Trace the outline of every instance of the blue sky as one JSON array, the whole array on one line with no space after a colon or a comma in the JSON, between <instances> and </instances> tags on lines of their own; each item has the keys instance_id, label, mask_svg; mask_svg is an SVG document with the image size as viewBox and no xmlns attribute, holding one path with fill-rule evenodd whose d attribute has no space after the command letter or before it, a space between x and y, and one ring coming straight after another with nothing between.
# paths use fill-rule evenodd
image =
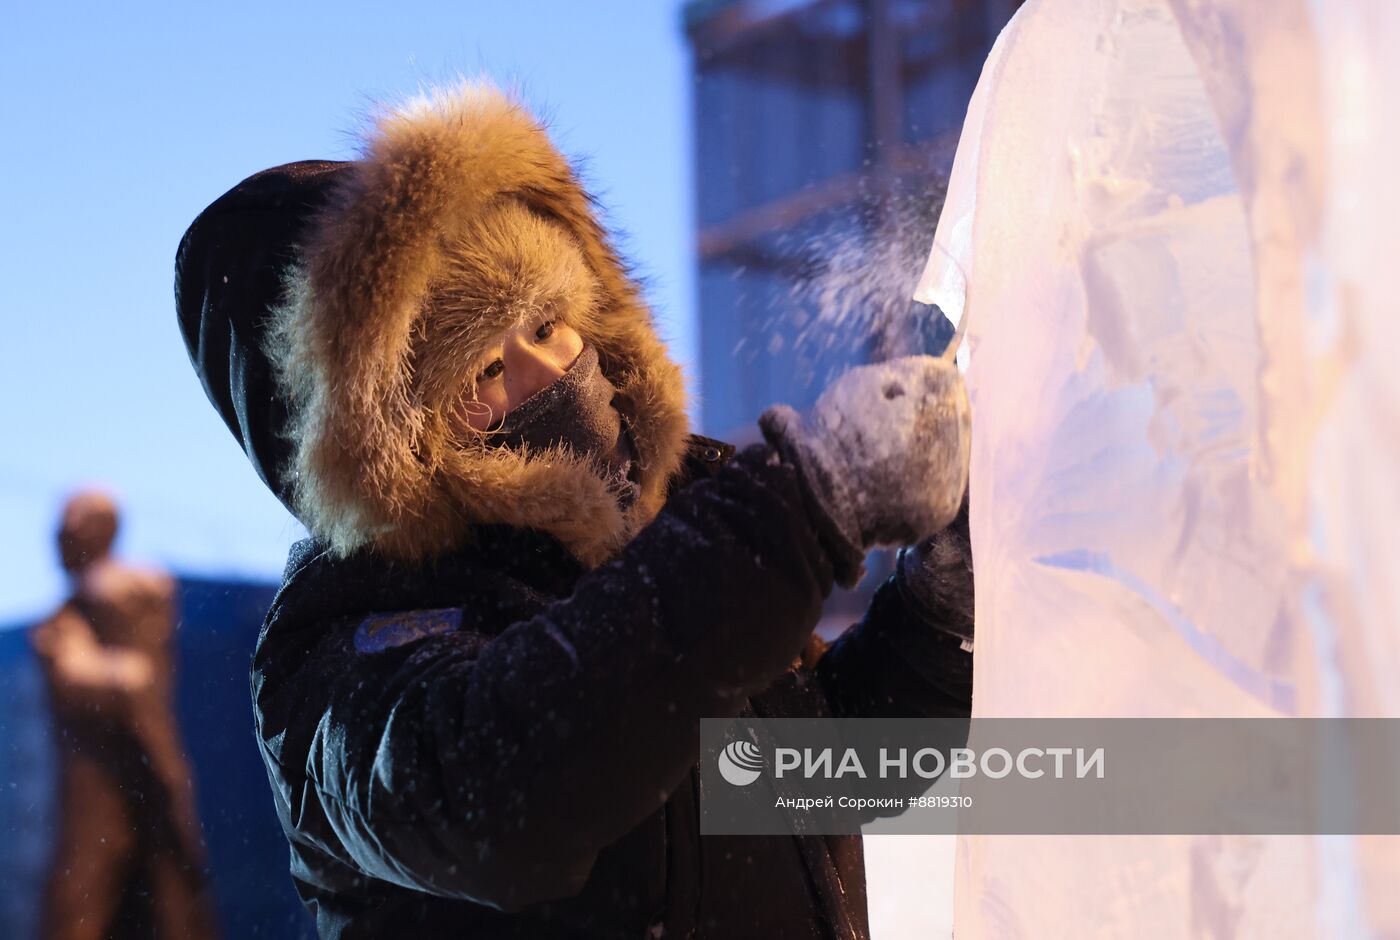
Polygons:
<instances>
[{"instance_id":1,"label":"blue sky","mask_svg":"<svg viewBox=\"0 0 1400 940\"><path fill-rule=\"evenodd\" d=\"M89 480L114 488L128 510L120 548L130 556L188 572L274 577L299 529L256 478L196 383L176 328L172 296L174 251L184 229L201 209L245 175L294 159L352 157L356 131L372 101L401 99L424 85L483 73L524 84L529 99L549 117L561 148L578 157L627 253L647 278L663 332L688 368L695 360L688 62L677 1L624 0L358 4L312 3L20 5L9 9L0 39L0 85L4 91L5 146L0 148L0 316L0 622L28 616L55 602L64 590L50 545L53 520L65 492Z\"/></svg>"}]
</instances>

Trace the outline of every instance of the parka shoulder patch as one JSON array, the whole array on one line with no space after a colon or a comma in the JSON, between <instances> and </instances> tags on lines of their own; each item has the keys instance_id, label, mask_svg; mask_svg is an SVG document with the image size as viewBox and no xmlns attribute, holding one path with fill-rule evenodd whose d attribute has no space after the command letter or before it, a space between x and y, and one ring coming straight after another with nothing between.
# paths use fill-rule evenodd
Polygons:
<instances>
[{"instance_id":1,"label":"parka shoulder patch","mask_svg":"<svg viewBox=\"0 0 1400 940\"><path fill-rule=\"evenodd\" d=\"M371 615L362 621L356 631L354 641L355 650L363 654L374 654L421 639L457 631L461 627L462 611L458 608L405 611Z\"/></svg>"}]
</instances>

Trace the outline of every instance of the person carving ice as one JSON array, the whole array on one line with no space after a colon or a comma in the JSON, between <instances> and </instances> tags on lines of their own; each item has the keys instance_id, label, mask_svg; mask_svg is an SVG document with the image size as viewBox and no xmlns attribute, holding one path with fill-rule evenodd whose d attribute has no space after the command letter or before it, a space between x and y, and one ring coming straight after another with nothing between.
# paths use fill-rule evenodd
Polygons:
<instances>
[{"instance_id":1,"label":"person carving ice","mask_svg":"<svg viewBox=\"0 0 1400 940\"><path fill-rule=\"evenodd\" d=\"M257 734L292 853L292 874L324 937L864 937L868 934L859 837L699 836L696 768L699 718L746 714L968 716L972 665L960 614L922 619L907 588L925 578L918 551L876 595L864 619L827 648L811 633L833 583L854 584L868 548L913 543L943 528L957 511L966 479L968 406L949 364L923 356L858 368L837 380L808 415L778 408L762 422L769 441L744 450L688 432L682 376L656 335L650 313L570 167L522 104L480 83L427 95L376 120L357 160L288 163L243 180L196 218L177 253L179 323L203 387L263 479L312 535L294 547L253 658Z\"/></svg>"}]
</instances>

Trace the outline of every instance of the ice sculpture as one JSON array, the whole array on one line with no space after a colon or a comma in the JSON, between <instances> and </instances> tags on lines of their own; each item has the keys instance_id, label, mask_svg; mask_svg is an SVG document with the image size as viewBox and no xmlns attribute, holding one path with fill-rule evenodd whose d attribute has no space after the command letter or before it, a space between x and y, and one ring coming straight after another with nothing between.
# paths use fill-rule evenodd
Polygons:
<instances>
[{"instance_id":1,"label":"ice sculpture","mask_svg":"<svg viewBox=\"0 0 1400 940\"><path fill-rule=\"evenodd\" d=\"M1400 346L1400 262L1390 256L1400 200L1393 167L1400 164L1400 3L1335 0L1029 0L996 42L971 103L936 241L916 297L968 322L963 354L974 412L971 500L978 586L976 716L1400 716L1400 370L1390 363ZM1385 837L962 837L958 847L955 921L958 940L1060 937L1375 937L1400 935L1400 839Z\"/></svg>"}]
</instances>

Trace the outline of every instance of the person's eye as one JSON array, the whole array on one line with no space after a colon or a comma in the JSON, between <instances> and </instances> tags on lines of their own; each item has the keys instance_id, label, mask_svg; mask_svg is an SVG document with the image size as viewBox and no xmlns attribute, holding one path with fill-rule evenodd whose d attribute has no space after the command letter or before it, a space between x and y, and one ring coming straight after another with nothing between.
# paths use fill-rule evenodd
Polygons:
<instances>
[{"instance_id":1,"label":"person's eye","mask_svg":"<svg viewBox=\"0 0 1400 940\"><path fill-rule=\"evenodd\" d=\"M553 334L555 330L555 320L549 320L540 325L536 332L537 340L544 341L550 338Z\"/></svg>"},{"instance_id":2,"label":"person's eye","mask_svg":"<svg viewBox=\"0 0 1400 940\"><path fill-rule=\"evenodd\" d=\"M483 382L492 380L501 375L504 371L504 365L503 360L498 358L493 361L482 371L478 377L478 382Z\"/></svg>"}]
</instances>

